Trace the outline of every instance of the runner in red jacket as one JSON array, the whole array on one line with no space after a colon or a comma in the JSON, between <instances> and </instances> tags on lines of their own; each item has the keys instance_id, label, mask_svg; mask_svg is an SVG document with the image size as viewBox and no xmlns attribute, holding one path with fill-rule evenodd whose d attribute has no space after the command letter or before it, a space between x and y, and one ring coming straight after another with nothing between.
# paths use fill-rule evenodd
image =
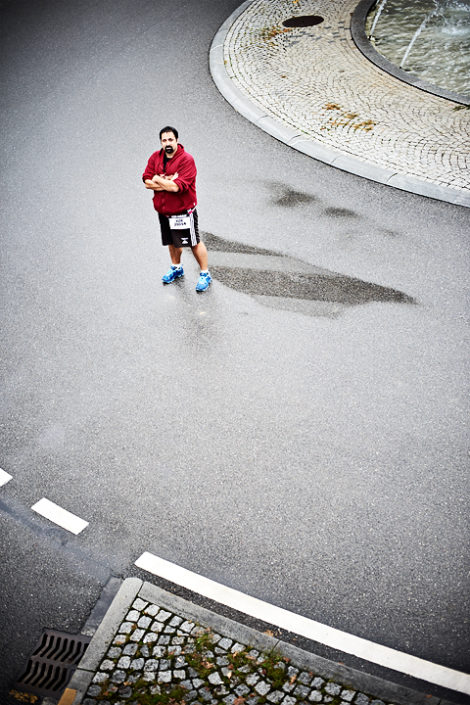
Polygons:
<instances>
[{"instance_id":1,"label":"runner in red jacket","mask_svg":"<svg viewBox=\"0 0 470 705\"><path fill-rule=\"evenodd\" d=\"M170 269L162 278L163 283L168 284L183 276L184 272L181 263L182 247L190 247L201 269L200 275L196 287L196 291L206 291L212 280L208 267L207 249L199 237L198 224L196 186L196 166L193 158L178 141L178 132L174 127L166 126L159 132L162 148L151 155L142 177L146 188L154 191L153 201L155 209L159 215L163 245L168 246L172 264Z\"/></svg>"}]
</instances>

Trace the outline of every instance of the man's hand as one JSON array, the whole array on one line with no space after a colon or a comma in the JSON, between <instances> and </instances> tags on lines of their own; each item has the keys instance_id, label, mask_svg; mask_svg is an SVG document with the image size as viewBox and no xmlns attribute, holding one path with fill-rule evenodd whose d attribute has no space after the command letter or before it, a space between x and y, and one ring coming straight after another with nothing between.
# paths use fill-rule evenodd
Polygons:
<instances>
[{"instance_id":1,"label":"man's hand","mask_svg":"<svg viewBox=\"0 0 470 705\"><path fill-rule=\"evenodd\" d=\"M144 181L145 188L156 191L160 191L164 190L162 186L158 185L151 180L148 179Z\"/></svg>"}]
</instances>

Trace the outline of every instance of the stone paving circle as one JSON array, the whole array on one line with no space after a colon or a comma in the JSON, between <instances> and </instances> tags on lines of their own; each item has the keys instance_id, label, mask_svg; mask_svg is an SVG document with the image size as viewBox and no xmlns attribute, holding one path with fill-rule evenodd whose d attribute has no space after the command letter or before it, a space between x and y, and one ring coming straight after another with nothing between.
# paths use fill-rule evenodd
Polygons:
<instances>
[{"instance_id":1,"label":"stone paving circle","mask_svg":"<svg viewBox=\"0 0 470 705\"><path fill-rule=\"evenodd\" d=\"M304 139L375 167L441 187L446 187L468 198L470 188L470 108L431 94L402 82L371 63L355 46L350 29L351 16L359 0L255 0L242 11L226 32L223 47L224 66L228 78L255 107L288 129L297 131ZM298 15L318 15L324 21L311 27L286 28L282 21Z\"/></svg>"}]
</instances>

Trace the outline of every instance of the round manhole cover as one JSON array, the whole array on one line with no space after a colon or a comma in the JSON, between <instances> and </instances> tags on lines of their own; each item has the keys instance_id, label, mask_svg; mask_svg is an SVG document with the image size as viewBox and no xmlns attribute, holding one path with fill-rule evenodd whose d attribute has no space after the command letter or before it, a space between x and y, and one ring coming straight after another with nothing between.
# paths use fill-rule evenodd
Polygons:
<instances>
[{"instance_id":1,"label":"round manhole cover","mask_svg":"<svg viewBox=\"0 0 470 705\"><path fill-rule=\"evenodd\" d=\"M323 17L315 15L308 15L304 16L295 16L282 22L283 26L290 28L297 27L307 27L316 25L321 23L325 20Z\"/></svg>"}]
</instances>

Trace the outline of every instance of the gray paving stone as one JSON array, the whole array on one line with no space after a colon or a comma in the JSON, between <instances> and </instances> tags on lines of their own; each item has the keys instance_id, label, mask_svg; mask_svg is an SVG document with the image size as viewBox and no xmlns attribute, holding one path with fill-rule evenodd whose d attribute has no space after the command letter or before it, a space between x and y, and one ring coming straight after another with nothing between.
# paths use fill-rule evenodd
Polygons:
<instances>
[{"instance_id":1,"label":"gray paving stone","mask_svg":"<svg viewBox=\"0 0 470 705\"><path fill-rule=\"evenodd\" d=\"M120 627L119 629L119 633L124 634L130 634L134 628L135 624L131 622L123 622Z\"/></svg>"},{"instance_id":2,"label":"gray paving stone","mask_svg":"<svg viewBox=\"0 0 470 705\"><path fill-rule=\"evenodd\" d=\"M158 667L159 663L157 659L149 659L145 661L144 667L144 671L154 671L158 670Z\"/></svg>"},{"instance_id":3,"label":"gray paving stone","mask_svg":"<svg viewBox=\"0 0 470 705\"><path fill-rule=\"evenodd\" d=\"M141 615L139 614L141 613L136 610L131 610L127 615L126 620L129 622L133 623L137 622Z\"/></svg>"},{"instance_id":4,"label":"gray paving stone","mask_svg":"<svg viewBox=\"0 0 470 705\"><path fill-rule=\"evenodd\" d=\"M100 669L103 671L110 671L114 670L115 666L114 662L108 659L105 659L101 664Z\"/></svg>"},{"instance_id":5,"label":"gray paving stone","mask_svg":"<svg viewBox=\"0 0 470 705\"><path fill-rule=\"evenodd\" d=\"M143 610L145 614L146 614L151 617L155 617L155 616L158 612L160 608L156 605L152 604L150 604Z\"/></svg>"},{"instance_id":6,"label":"gray paving stone","mask_svg":"<svg viewBox=\"0 0 470 705\"><path fill-rule=\"evenodd\" d=\"M137 658L132 661L130 665L130 668L135 671L138 670L142 670L144 667L144 662L145 664L144 658Z\"/></svg>"},{"instance_id":7,"label":"gray paving stone","mask_svg":"<svg viewBox=\"0 0 470 705\"><path fill-rule=\"evenodd\" d=\"M247 695L250 691L250 690L246 685L242 684L235 688L235 692L239 697L243 697Z\"/></svg>"},{"instance_id":8,"label":"gray paving stone","mask_svg":"<svg viewBox=\"0 0 470 705\"><path fill-rule=\"evenodd\" d=\"M323 697L322 692L318 690L314 690L309 694L308 699L308 701L311 702L318 703L322 701Z\"/></svg>"},{"instance_id":9,"label":"gray paving stone","mask_svg":"<svg viewBox=\"0 0 470 705\"><path fill-rule=\"evenodd\" d=\"M94 696L99 696L101 692L101 686L99 685L92 685L88 688L87 693L87 695Z\"/></svg>"},{"instance_id":10,"label":"gray paving stone","mask_svg":"<svg viewBox=\"0 0 470 705\"><path fill-rule=\"evenodd\" d=\"M142 629L135 629L135 631L131 633L130 640L134 642L138 642L141 641L145 633L146 632Z\"/></svg>"},{"instance_id":11,"label":"gray paving stone","mask_svg":"<svg viewBox=\"0 0 470 705\"><path fill-rule=\"evenodd\" d=\"M192 622L187 620L185 621L179 625L179 630L185 633L189 633L193 630L196 625Z\"/></svg>"},{"instance_id":12,"label":"gray paving stone","mask_svg":"<svg viewBox=\"0 0 470 705\"><path fill-rule=\"evenodd\" d=\"M140 628L147 629L150 625L152 623L152 619L148 616L141 616L137 623Z\"/></svg>"},{"instance_id":13,"label":"gray paving stone","mask_svg":"<svg viewBox=\"0 0 470 705\"><path fill-rule=\"evenodd\" d=\"M130 666L131 660L130 656L125 655L120 658L117 664L117 668L128 669Z\"/></svg>"},{"instance_id":14,"label":"gray paving stone","mask_svg":"<svg viewBox=\"0 0 470 705\"><path fill-rule=\"evenodd\" d=\"M220 673L215 672L208 674L208 681L213 685L219 685L223 684L223 681L219 674Z\"/></svg>"},{"instance_id":15,"label":"gray paving stone","mask_svg":"<svg viewBox=\"0 0 470 705\"><path fill-rule=\"evenodd\" d=\"M306 699L310 692L310 688L306 686L301 684L298 684L295 689L293 694L298 698L305 699Z\"/></svg>"},{"instance_id":16,"label":"gray paving stone","mask_svg":"<svg viewBox=\"0 0 470 705\"><path fill-rule=\"evenodd\" d=\"M118 634L114 639L112 643L114 645L121 646L126 643L127 639L125 635L126 634Z\"/></svg>"},{"instance_id":17,"label":"gray paving stone","mask_svg":"<svg viewBox=\"0 0 470 705\"><path fill-rule=\"evenodd\" d=\"M356 703L356 705L369 705L370 701L370 698L366 696L366 695L362 693L358 693L355 698L354 703Z\"/></svg>"},{"instance_id":18,"label":"gray paving stone","mask_svg":"<svg viewBox=\"0 0 470 705\"><path fill-rule=\"evenodd\" d=\"M255 673L256 674L251 674L246 677L246 681L247 685L251 686L255 686L258 681L260 680L260 676L259 675Z\"/></svg>"},{"instance_id":19,"label":"gray paving stone","mask_svg":"<svg viewBox=\"0 0 470 705\"><path fill-rule=\"evenodd\" d=\"M312 680L311 687L318 689L321 689L323 686L325 682L322 678L317 676Z\"/></svg>"},{"instance_id":20,"label":"gray paving stone","mask_svg":"<svg viewBox=\"0 0 470 705\"><path fill-rule=\"evenodd\" d=\"M154 621L150 627L150 629L152 632L159 633L163 631L164 627L163 623L156 621Z\"/></svg>"},{"instance_id":21,"label":"gray paving stone","mask_svg":"<svg viewBox=\"0 0 470 705\"><path fill-rule=\"evenodd\" d=\"M122 648L115 646L113 646L108 649L107 655L110 659L114 659L119 658L122 652Z\"/></svg>"},{"instance_id":22,"label":"gray paving stone","mask_svg":"<svg viewBox=\"0 0 470 705\"><path fill-rule=\"evenodd\" d=\"M267 681L261 680L255 685L255 690L259 695L264 697L268 694L271 689L270 685Z\"/></svg>"},{"instance_id":23,"label":"gray paving stone","mask_svg":"<svg viewBox=\"0 0 470 705\"><path fill-rule=\"evenodd\" d=\"M140 598L136 598L132 605L133 609L134 609L140 612L144 610L148 607L149 603L145 601Z\"/></svg>"},{"instance_id":24,"label":"gray paving stone","mask_svg":"<svg viewBox=\"0 0 470 705\"><path fill-rule=\"evenodd\" d=\"M238 642L235 642L230 649L231 653L239 653L245 650L246 646Z\"/></svg>"},{"instance_id":25,"label":"gray paving stone","mask_svg":"<svg viewBox=\"0 0 470 705\"><path fill-rule=\"evenodd\" d=\"M146 633L143 640L144 644L151 644L155 643L158 639L158 635L152 632L152 633Z\"/></svg>"},{"instance_id":26,"label":"gray paving stone","mask_svg":"<svg viewBox=\"0 0 470 705\"><path fill-rule=\"evenodd\" d=\"M342 689L341 685L338 684L333 682L329 682L325 685L324 689L328 694L332 696L336 696L339 695Z\"/></svg>"},{"instance_id":27,"label":"gray paving stone","mask_svg":"<svg viewBox=\"0 0 470 705\"><path fill-rule=\"evenodd\" d=\"M275 690L268 694L267 697L268 702L275 704L273 705L278 705L285 696L285 693L281 691L277 690Z\"/></svg>"},{"instance_id":28,"label":"gray paving stone","mask_svg":"<svg viewBox=\"0 0 470 705\"><path fill-rule=\"evenodd\" d=\"M356 693L356 691L351 689L345 689L341 691L341 697L344 701L349 702L351 702L354 697Z\"/></svg>"},{"instance_id":29,"label":"gray paving stone","mask_svg":"<svg viewBox=\"0 0 470 705\"><path fill-rule=\"evenodd\" d=\"M291 696L285 696L284 700L282 701L282 705L297 705L297 699Z\"/></svg>"}]
</instances>

